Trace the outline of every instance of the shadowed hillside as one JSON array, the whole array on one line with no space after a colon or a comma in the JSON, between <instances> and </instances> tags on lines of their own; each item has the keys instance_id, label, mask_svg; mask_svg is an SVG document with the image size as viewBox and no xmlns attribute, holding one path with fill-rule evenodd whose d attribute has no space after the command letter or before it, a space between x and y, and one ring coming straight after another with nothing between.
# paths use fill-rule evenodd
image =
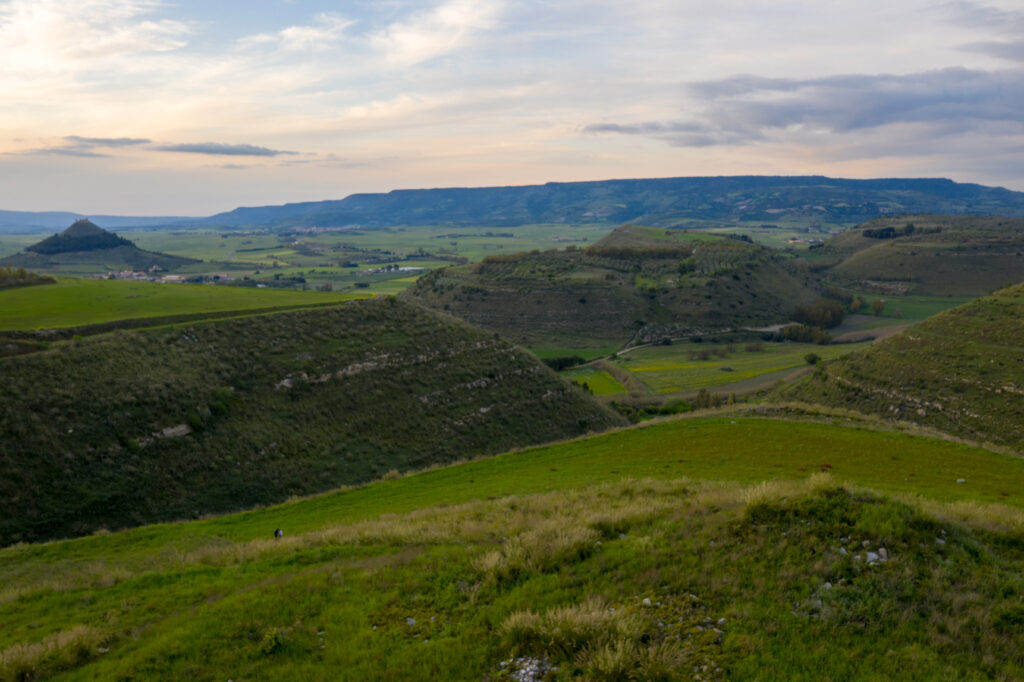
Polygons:
<instances>
[{"instance_id":1,"label":"shadowed hillside","mask_svg":"<svg viewBox=\"0 0 1024 682\"><path fill-rule=\"evenodd\" d=\"M408 470L600 430L623 421L507 341L388 298L311 311L290 312L98 336L61 344L48 351L1 360L0 412L0 537L5 543L81 534L103 527L118 527L244 508L376 478L393 469Z\"/></svg>"},{"instance_id":2,"label":"shadowed hillside","mask_svg":"<svg viewBox=\"0 0 1024 682\"><path fill-rule=\"evenodd\" d=\"M744 241L691 232L626 225L586 250L572 249L492 256L475 265L455 266L428 274L401 295L410 300L451 314L531 346L613 345L718 331L740 326L768 324L788 319L797 304L811 302L817 295L815 280L797 263L784 259L772 251Z\"/></svg>"},{"instance_id":3,"label":"shadowed hillside","mask_svg":"<svg viewBox=\"0 0 1024 682\"><path fill-rule=\"evenodd\" d=\"M1017 285L935 316L860 352L828 363L803 382L780 391L787 398L850 408L890 419L921 423L964 438L996 443L1024 453L1024 285Z\"/></svg>"},{"instance_id":4,"label":"shadowed hillside","mask_svg":"<svg viewBox=\"0 0 1024 682\"><path fill-rule=\"evenodd\" d=\"M1024 219L970 216L909 215L874 220L847 231L828 241L818 252L818 257L830 264L827 274L842 284L897 293L938 296L980 296L1002 287L1024 280Z\"/></svg>"}]
</instances>

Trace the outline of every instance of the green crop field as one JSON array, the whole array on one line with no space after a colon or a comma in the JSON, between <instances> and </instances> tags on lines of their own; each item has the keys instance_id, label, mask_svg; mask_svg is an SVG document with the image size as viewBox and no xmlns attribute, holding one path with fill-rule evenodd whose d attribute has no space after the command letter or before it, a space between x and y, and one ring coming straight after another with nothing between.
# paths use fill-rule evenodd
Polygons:
<instances>
[{"instance_id":1,"label":"green crop field","mask_svg":"<svg viewBox=\"0 0 1024 682\"><path fill-rule=\"evenodd\" d=\"M861 295L869 304L876 299L881 299L885 304L880 317L904 319L910 321L922 320L933 316L943 311L956 307L973 300L973 297L944 297L905 295L901 296L884 294L876 292L860 291L851 291L854 296Z\"/></svg>"},{"instance_id":2,"label":"green crop field","mask_svg":"<svg viewBox=\"0 0 1024 682\"><path fill-rule=\"evenodd\" d=\"M326 293L233 287L122 281L71 279L64 278L55 284L0 291L0 330L24 330L72 327L138 317L148 318L188 314L293 306L298 307L352 299L357 297L350 293Z\"/></svg>"},{"instance_id":3,"label":"green crop field","mask_svg":"<svg viewBox=\"0 0 1024 682\"><path fill-rule=\"evenodd\" d=\"M823 359L831 359L865 347L865 343L821 346L811 344L789 343L763 343L758 346L761 350L746 350L747 344L680 343L667 346L661 345L645 347L628 353L622 353L612 362L635 377L654 394L686 393L706 389L720 389L766 375L807 367L805 357L811 352ZM705 353L709 356L703 359L699 356Z\"/></svg>"},{"instance_id":4,"label":"green crop field","mask_svg":"<svg viewBox=\"0 0 1024 682\"><path fill-rule=\"evenodd\" d=\"M1006 482L1022 479L1024 461L969 447L908 435L805 422L735 416L683 419L505 455L236 515L0 550L0 677L14 680L63 674L66 679L507 679L525 655L555 668L550 679L693 679L752 678L770 669L771 679L1016 678L1024 671L1024 651L1015 629L1020 609L1022 493ZM903 503L857 489L853 485L918 496ZM282 540L270 539L274 528L286 531Z\"/></svg>"},{"instance_id":5,"label":"green crop field","mask_svg":"<svg viewBox=\"0 0 1024 682\"><path fill-rule=\"evenodd\" d=\"M565 371L566 376L582 385L586 385L596 395L611 395L624 393L628 390L618 381L607 372L593 367L584 367Z\"/></svg>"},{"instance_id":6,"label":"green crop field","mask_svg":"<svg viewBox=\"0 0 1024 682\"><path fill-rule=\"evenodd\" d=\"M388 252L400 257L415 254L420 251L467 258L472 262L481 260L486 255L555 248L566 244L587 245L600 239L612 229L613 225L601 224L568 225L562 224L537 224L506 227L419 226L370 228L313 234L292 234L250 233L242 231L201 229L187 230L125 230L118 234L134 241L140 248L205 260L268 265L275 260L284 265L299 267L315 266L331 256L332 250L348 246L369 252ZM322 253L300 253L288 245L299 241ZM11 238L12 246L21 242Z\"/></svg>"}]
</instances>

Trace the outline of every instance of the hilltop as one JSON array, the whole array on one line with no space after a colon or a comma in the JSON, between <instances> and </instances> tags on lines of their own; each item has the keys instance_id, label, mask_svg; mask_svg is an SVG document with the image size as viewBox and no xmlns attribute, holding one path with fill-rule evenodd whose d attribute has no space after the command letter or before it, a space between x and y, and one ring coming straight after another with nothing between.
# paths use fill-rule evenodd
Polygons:
<instances>
[{"instance_id":1,"label":"hilltop","mask_svg":"<svg viewBox=\"0 0 1024 682\"><path fill-rule=\"evenodd\" d=\"M884 292L937 296L980 296L1002 287L1024 280L1024 219L1015 218L971 216L907 215L873 220L835 236L814 252L817 268L827 267L825 274L840 284Z\"/></svg>"},{"instance_id":2,"label":"hilltop","mask_svg":"<svg viewBox=\"0 0 1024 682\"><path fill-rule=\"evenodd\" d=\"M100 268L123 268L143 270L155 267L169 269L196 262L191 259L139 249L130 241L101 228L86 219L79 219L64 231L25 248L25 253L4 257L4 261L11 265L47 270L58 269L64 266L92 266Z\"/></svg>"},{"instance_id":3,"label":"hilltop","mask_svg":"<svg viewBox=\"0 0 1024 682\"><path fill-rule=\"evenodd\" d=\"M494 336L391 299L350 303L336 307L241 317L99 335L57 344L48 350L0 359L0 403L6 407L0 418L0 537L4 543L83 534L96 530L240 509L376 478L392 470L403 471L597 431L624 421L529 355Z\"/></svg>"},{"instance_id":4,"label":"hilltop","mask_svg":"<svg viewBox=\"0 0 1024 682\"><path fill-rule=\"evenodd\" d=\"M259 207L243 207L205 219L203 223L230 226L265 225L277 227L362 225L367 226L449 224L456 225L516 225L542 223L631 222L661 226L796 224L808 227L848 226L890 213L998 214L1024 217L1024 193L943 179L889 179L855 180L810 176L729 176L721 177L689 177L554 183L528 186L397 190L382 194L355 194L343 199Z\"/></svg>"},{"instance_id":5,"label":"hilltop","mask_svg":"<svg viewBox=\"0 0 1024 682\"><path fill-rule=\"evenodd\" d=\"M798 261L788 260L773 251L741 240L692 232L625 225L585 250L574 248L487 257L479 264L454 266L429 273L400 295L406 299L450 314L533 347L569 347L620 346L629 342L709 333L738 327L770 324L788 319L797 304L810 302L817 297L816 281Z\"/></svg>"},{"instance_id":6,"label":"hilltop","mask_svg":"<svg viewBox=\"0 0 1024 682\"><path fill-rule=\"evenodd\" d=\"M974 448L925 438L801 421L753 418L736 413L723 418L677 420L499 456L236 515L0 550L0 678L16 680L65 675L74 679L284 679L337 680L538 679L523 669L550 671L550 679L664 680L771 679L1019 679L1024 673L1021 530L1024 526L1021 491L1005 483L1021 479L1024 461ZM285 528L284 538L271 539L273 528Z\"/></svg>"},{"instance_id":7,"label":"hilltop","mask_svg":"<svg viewBox=\"0 0 1024 682\"><path fill-rule=\"evenodd\" d=\"M829 362L801 383L780 390L783 397L828 405L846 407L886 419L916 422L977 442L992 442L1024 453L1024 346L1024 284L1020 284L937 315L857 353Z\"/></svg>"}]
</instances>

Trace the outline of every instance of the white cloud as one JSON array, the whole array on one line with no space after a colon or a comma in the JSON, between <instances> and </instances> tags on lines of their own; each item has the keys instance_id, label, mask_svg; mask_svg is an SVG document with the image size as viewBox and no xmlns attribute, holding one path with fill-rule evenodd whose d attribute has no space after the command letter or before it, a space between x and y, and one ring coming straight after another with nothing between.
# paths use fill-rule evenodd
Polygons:
<instances>
[{"instance_id":1,"label":"white cloud","mask_svg":"<svg viewBox=\"0 0 1024 682\"><path fill-rule=\"evenodd\" d=\"M274 34L263 33L243 38L239 43L242 48L254 48L275 47L285 51L300 51L329 49L337 46L347 28L355 22L339 15L330 13L322 13L317 16L315 25L295 25L285 28Z\"/></svg>"},{"instance_id":2,"label":"white cloud","mask_svg":"<svg viewBox=\"0 0 1024 682\"><path fill-rule=\"evenodd\" d=\"M79 0L71 2L59 0L10 0L0 5L0 60L7 73L27 75L36 72L82 71L94 66L94 62L141 52L165 52L183 47L190 30L185 23L167 19L146 18L162 6L153 0Z\"/></svg>"},{"instance_id":3,"label":"white cloud","mask_svg":"<svg viewBox=\"0 0 1024 682\"><path fill-rule=\"evenodd\" d=\"M418 13L404 20L392 24L372 37L372 44L384 54L388 62L396 66L411 66L448 53L462 46L475 33L495 27L503 5L495 0L449 0L429 11Z\"/></svg>"}]
</instances>

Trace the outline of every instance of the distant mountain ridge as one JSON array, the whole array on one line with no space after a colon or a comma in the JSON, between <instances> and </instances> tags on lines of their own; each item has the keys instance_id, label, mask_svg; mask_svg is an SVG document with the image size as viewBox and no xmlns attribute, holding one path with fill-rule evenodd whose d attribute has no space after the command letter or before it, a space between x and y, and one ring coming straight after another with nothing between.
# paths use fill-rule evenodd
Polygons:
<instances>
[{"instance_id":1,"label":"distant mountain ridge","mask_svg":"<svg viewBox=\"0 0 1024 682\"><path fill-rule=\"evenodd\" d=\"M143 217L100 215L60 211L40 212L0 210L0 233L28 233L43 232L62 228L75 221L89 216L93 220L113 229L159 225L164 225L188 221L193 222L199 218L175 217L171 216Z\"/></svg>"},{"instance_id":2,"label":"distant mountain ridge","mask_svg":"<svg viewBox=\"0 0 1024 682\"><path fill-rule=\"evenodd\" d=\"M893 179L853 180L811 176L726 176L594 181L499 187L396 190L383 194L354 194L342 200L297 203L280 206L244 207L207 218L202 223L229 226L261 225L275 227L364 225L368 226L450 224L508 225L567 222L639 223L660 226L688 226L687 222L766 223L794 218L825 224L854 224L892 213L995 214L1024 217L1024 192L940 179Z\"/></svg>"},{"instance_id":3,"label":"distant mountain ridge","mask_svg":"<svg viewBox=\"0 0 1024 682\"><path fill-rule=\"evenodd\" d=\"M90 216L109 228L204 225L232 227L259 226L273 228L362 225L367 227L400 225L465 224L504 226L543 223L639 223L665 227L699 227L702 223L759 224L781 221L845 226L896 213L978 214L1024 217L1024 192L940 178L891 178L858 180L815 176L721 176L627 179L470 188L399 189L384 193L356 193L341 199L243 207L206 217L152 217ZM31 232L57 228L85 215L66 212L0 211L0 232Z\"/></svg>"}]
</instances>

